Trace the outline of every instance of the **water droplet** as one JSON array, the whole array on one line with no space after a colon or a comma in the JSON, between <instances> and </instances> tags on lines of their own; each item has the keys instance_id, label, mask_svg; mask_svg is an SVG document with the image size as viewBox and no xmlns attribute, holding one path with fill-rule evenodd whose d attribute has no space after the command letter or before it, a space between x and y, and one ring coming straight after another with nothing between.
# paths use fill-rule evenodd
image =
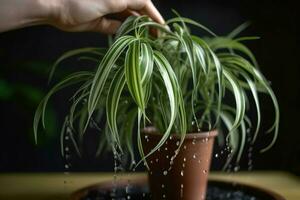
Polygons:
<instances>
[{"instance_id":1,"label":"water droplet","mask_svg":"<svg viewBox=\"0 0 300 200\"><path fill-rule=\"evenodd\" d=\"M150 161L151 165L153 162L151 159Z\"/></svg>"},{"instance_id":2,"label":"water droplet","mask_svg":"<svg viewBox=\"0 0 300 200\"><path fill-rule=\"evenodd\" d=\"M169 155L166 155L167 160L169 157Z\"/></svg>"},{"instance_id":3,"label":"water droplet","mask_svg":"<svg viewBox=\"0 0 300 200\"><path fill-rule=\"evenodd\" d=\"M187 148L184 144L184 149L186 149Z\"/></svg>"},{"instance_id":4,"label":"water droplet","mask_svg":"<svg viewBox=\"0 0 300 200\"><path fill-rule=\"evenodd\" d=\"M208 138L204 138L203 140L202 138L202 143L207 143L208 142Z\"/></svg>"},{"instance_id":5,"label":"water droplet","mask_svg":"<svg viewBox=\"0 0 300 200\"><path fill-rule=\"evenodd\" d=\"M69 140L69 136L65 136L65 140Z\"/></svg>"},{"instance_id":6,"label":"water droplet","mask_svg":"<svg viewBox=\"0 0 300 200\"><path fill-rule=\"evenodd\" d=\"M169 139L172 140L173 138L173 136L170 136Z\"/></svg>"},{"instance_id":7,"label":"water droplet","mask_svg":"<svg viewBox=\"0 0 300 200\"><path fill-rule=\"evenodd\" d=\"M194 159L196 159L196 155L194 153L193 158Z\"/></svg>"},{"instance_id":8,"label":"water droplet","mask_svg":"<svg viewBox=\"0 0 300 200\"><path fill-rule=\"evenodd\" d=\"M196 139L193 139L192 144L195 145L196 143Z\"/></svg>"},{"instance_id":9,"label":"water droplet","mask_svg":"<svg viewBox=\"0 0 300 200\"><path fill-rule=\"evenodd\" d=\"M163 188L165 188L165 185L163 184L160 186Z\"/></svg>"},{"instance_id":10,"label":"water droplet","mask_svg":"<svg viewBox=\"0 0 300 200\"><path fill-rule=\"evenodd\" d=\"M131 198L128 194L127 199L131 199Z\"/></svg>"},{"instance_id":11,"label":"water droplet","mask_svg":"<svg viewBox=\"0 0 300 200\"><path fill-rule=\"evenodd\" d=\"M195 121L193 121L191 122L192 126L195 125Z\"/></svg>"},{"instance_id":12,"label":"water droplet","mask_svg":"<svg viewBox=\"0 0 300 200\"><path fill-rule=\"evenodd\" d=\"M216 158L220 157L219 156L216 152L215 157Z\"/></svg>"},{"instance_id":13,"label":"water droplet","mask_svg":"<svg viewBox=\"0 0 300 200\"><path fill-rule=\"evenodd\" d=\"M180 141L177 141L176 144L178 147L180 145Z\"/></svg>"},{"instance_id":14,"label":"water droplet","mask_svg":"<svg viewBox=\"0 0 300 200\"><path fill-rule=\"evenodd\" d=\"M129 192L129 188L130 182L131 181L127 180L129 182L126 184L129 184L125 187L125 191L127 195Z\"/></svg>"},{"instance_id":15,"label":"water droplet","mask_svg":"<svg viewBox=\"0 0 300 200\"><path fill-rule=\"evenodd\" d=\"M208 170L203 170L203 174L204 172L206 175L207 171Z\"/></svg>"},{"instance_id":16,"label":"water droplet","mask_svg":"<svg viewBox=\"0 0 300 200\"><path fill-rule=\"evenodd\" d=\"M163 198L166 198L166 196L167 195L163 194Z\"/></svg>"},{"instance_id":17,"label":"water droplet","mask_svg":"<svg viewBox=\"0 0 300 200\"><path fill-rule=\"evenodd\" d=\"M65 147L65 151L69 151L69 147Z\"/></svg>"},{"instance_id":18,"label":"water droplet","mask_svg":"<svg viewBox=\"0 0 300 200\"><path fill-rule=\"evenodd\" d=\"M69 165L67 164L66 163L64 167L66 168L64 169L69 169Z\"/></svg>"},{"instance_id":19,"label":"water droplet","mask_svg":"<svg viewBox=\"0 0 300 200\"><path fill-rule=\"evenodd\" d=\"M184 171L183 170L180 172L181 176L184 176Z\"/></svg>"},{"instance_id":20,"label":"water droplet","mask_svg":"<svg viewBox=\"0 0 300 200\"><path fill-rule=\"evenodd\" d=\"M71 133L71 131L70 127L67 127L66 131L67 133Z\"/></svg>"},{"instance_id":21,"label":"water droplet","mask_svg":"<svg viewBox=\"0 0 300 200\"><path fill-rule=\"evenodd\" d=\"M238 165L234 167L234 171L237 172L240 168Z\"/></svg>"},{"instance_id":22,"label":"water droplet","mask_svg":"<svg viewBox=\"0 0 300 200\"><path fill-rule=\"evenodd\" d=\"M183 162L182 167L185 168L185 163L184 164Z\"/></svg>"},{"instance_id":23,"label":"water droplet","mask_svg":"<svg viewBox=\"0 0 300 200\"><path fill-rule=\"evenodd\" d=\"M201 163L201 160L198 160L198 163Z\"/></svg>"},{"instance_id":24,"label":"water droplet","mask_svg":"<svg viewBox=\"0 0 300 200\"><path fill-rule=\"evenodd\" d=\"M204 200L205 198L204 194L203 196L202 194L201 199Z\"/></svg>"},{"instance_id":25,"label":"water droplet","mask_svg":"<svg viewBox=\"0 0 300 200\"><path fill-rule=\"evenodd\" d=\"M169 173L166 171L167 170L163 171L163 175L165 176Z\"/></svg>"},{"instance_id":26,"label":"water droplet","mask_svg":"<svg viewBox=\"0 0 300 200\"><path fill-rule=\"evenodd\" d=\"M181 199L183 196L183 184L181 184L180 195Z\"/></svg>"},{"instance_id":27,"label":"water droplet","mask_svg":"<svg viewBox=\"0 0 300 200\"><path fill-rule=\"evenodd\" d=\"M174 163L174 157L171 157L170 161L170 165L173 165Z\"/></svg>"},{"instance_id":28,"label":"water droplet","mask_svg":"<svg viewBox=\"0 0 300 200\"><path fill-rule=\"evenodd\" d=\"M157 157L155 161L158 162L159 162L159 159Z\"/></svg>"},{"instance_id":29,"label":"water droplet","mask_svg":"<svg viewBox=\"0 0 300 200\"><path fill-rule=\"evenodd\" d=\"M186 158L183 158L183 161L186 162Z\"/></svg>"},{"instance_id":30,"label":"water droplet","mask_svg":"<svg viewBox=\"0 0 300 200\"><path fill-rule=\"evenodd\" d=\"M165 148L166 152L168 149L166 146Z\"/></svg>"}]
</instances>

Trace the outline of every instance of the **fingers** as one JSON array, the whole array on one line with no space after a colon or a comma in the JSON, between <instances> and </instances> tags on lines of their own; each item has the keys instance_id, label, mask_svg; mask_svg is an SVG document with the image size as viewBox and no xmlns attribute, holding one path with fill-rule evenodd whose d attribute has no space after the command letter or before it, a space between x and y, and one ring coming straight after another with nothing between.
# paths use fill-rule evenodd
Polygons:
<instances>
[{"instance_id":1,"label":"fingers","mask_svg":"<svg viewBox=\"0 0 300 200\"><path fill-rule=\"evenodd\" d=\"M126 18L131 15L135 15L137 16L141 14L143 15L147 15L155 21L159 23L164 24L164 19L156 8L150 0L103 0L106 4L101 11L102 14L99 16L88 20L83 20L82 19L83 23L73 24L67 25L62 23L61 25L55 25L63 30L71 31L75 32L80 31L88 31L101 32L107 34L114 34L120 26L122 21ZM76 20L79 22L81 20ZM111 8L114 7L116 8Z\"/></svg>"},{"instance_id":2,"label":"fingers","mask_svg":"<svg viewBox=\"0 0 300 200\"><path fill-rule=\"evenodd\" d=\"M149 2L148 0L148 2L140 11L141 14L147 15L151 18L158 23L162 24L166 23L165 22L159 11L157 9L150 0Z\"/></svg>"},{"instance_id":3,"label":"fingers","mask_svg":"<svg viewBox=\"0 0 300 200\"><path fill-rule=\"evenodd\" d=\"M159 23L164 24L165 22L159 11L157 9L152 2L153 1L147 0L127 0L128 5L128 9L135 11L143 15L147 15L155 21Z\"/></svg>"},{"instance_id":4,"label":"fingers","mask_svg":"<svg viewBox=\"0 0 300 200\"><path fill-rule=\"evenodd\" d=\"M163 18L157 9L154 5L151 0L105 0L106 4L106 8L104 12L105 15L114 13L115 14L117 13L134 14L131 12L135 12L143 15L147 15L155 21L159 23L164 24L165 22ZM128 17L128 14L123 16Z\"/></svg>"},{"instance_id":5,"label":"fingers","mask_svg":"<svg viewBox=\"0 0 300 200\"><path fill-rule=\"evenodd\" d=\"M102 17L87 23L82 24L68 28L61 28L64 30L74 32L89 31L96 32L100 32L106 34L113 34L117 31L121 24L122 23L118 20L110 19L103 17Z\"/></svg>"},{"instance_id":6,"label":"fingers","mask_svg":"<svg viewBox=\"0 0 300 200\"><path fill-rule=\"evenodd\" d=\"M139 16L140 14L138 12L126 9L127 10L125 10L121 12L112 14L106 15L107 18L114 19L121 21L123 21L130 16Z\"/></svg>"}]
</instances>

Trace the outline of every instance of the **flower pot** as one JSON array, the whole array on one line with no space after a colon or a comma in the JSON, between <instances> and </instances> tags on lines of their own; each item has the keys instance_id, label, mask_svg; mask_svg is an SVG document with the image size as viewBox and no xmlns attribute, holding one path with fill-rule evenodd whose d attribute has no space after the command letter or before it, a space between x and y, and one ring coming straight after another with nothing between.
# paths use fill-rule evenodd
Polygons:
<instances>
[{"instance_id":1,"label":"flower pot","mask_svg":"<svg viewBox=\"0 0 300 200\"><path fill-rule=\"evenodd\" d=\"M216 130L207 132L187 134L183 143L176 157L173 157L180 144L180 136L171 136L162 147L147 158L147 162L150 169L149 174L149 184L153 199L156 200L166 199L173 200L198 200L205 199L208 175L212 154L214 139L217 134ZM143 146L145 154L149 153L157 144L160 141L161 137L153 127L148 127L143 130L144 137L142 138Z\"/></svg>"}]
</instances>

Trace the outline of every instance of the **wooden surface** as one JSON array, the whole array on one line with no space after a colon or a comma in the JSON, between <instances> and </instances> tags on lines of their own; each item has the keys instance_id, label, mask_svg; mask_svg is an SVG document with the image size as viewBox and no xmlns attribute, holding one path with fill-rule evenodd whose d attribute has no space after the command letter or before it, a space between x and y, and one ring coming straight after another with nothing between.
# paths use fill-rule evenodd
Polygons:
<instances>
[{"instance_id":1,"label":"wooden surface","mask_svg":"<svg viewBox=\"0 0 300 200\"><path fill-rule=\"evenodd\" d=\"M67 200L70 193L80 188L103 181L113 180L113 177L111 173L74 173L70 174L56 173L31 173L27 174L0 174L0 200ZM235 181L263 187L274 191L284 196L288 200L300 200L300 179L288 173L282 172L239 172L234 174L216 173L211 173L210 179L226 180L231 181ZM134 174L125 174L120 176L121 179L133 179L146 175L142 173L136 173Z\"/></svg>"}]
</instances>

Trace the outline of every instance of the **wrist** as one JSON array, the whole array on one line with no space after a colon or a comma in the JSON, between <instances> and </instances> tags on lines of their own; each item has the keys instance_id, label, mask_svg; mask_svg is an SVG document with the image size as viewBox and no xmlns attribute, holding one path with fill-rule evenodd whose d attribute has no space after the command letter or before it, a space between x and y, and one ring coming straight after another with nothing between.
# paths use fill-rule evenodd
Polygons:
<instances>
[{"instance_id":1,"label":"wrist","mask_svg":"<svg viewBox=\"0 0 300 200\"><path fill-rule=\"evenodd\" d=\"M25 27L36 25L46 24L50 24L53 20L56 14L59 13L60 8L59 4L63 1L61 0L1 0L0 13L0 32L2 32Z\"/></svg>"}]
</instances>

